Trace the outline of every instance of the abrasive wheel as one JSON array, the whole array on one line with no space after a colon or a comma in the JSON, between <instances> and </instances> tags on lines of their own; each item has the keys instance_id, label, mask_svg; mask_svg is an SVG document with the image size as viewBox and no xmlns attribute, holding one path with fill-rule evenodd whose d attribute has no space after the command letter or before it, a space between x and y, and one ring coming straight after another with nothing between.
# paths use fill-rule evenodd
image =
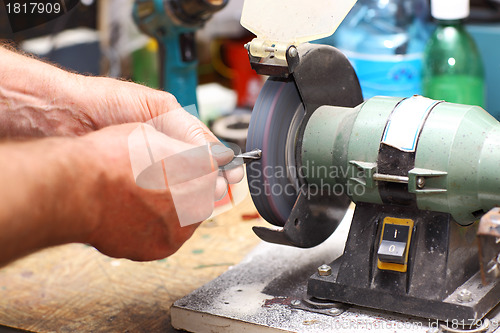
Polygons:
<instances>
[{"instance_id":1,"label":"abrasive wheel","mask_svg":"<svg viewBox=\"0 0 500 333\"><path fill-rule=\"evenodd\" d=\"M246 168L249 187L254 204L264 219L277 226L284 226L298 196L299 189L295 159L295 151L298 128L305 114L305 110L295 83L290 80L284 80L270 77L264 85L253 110L248 132L246 151L250 151L257 148L263 150L261 159L249 163Z\"/></svg>"}]
</instances>

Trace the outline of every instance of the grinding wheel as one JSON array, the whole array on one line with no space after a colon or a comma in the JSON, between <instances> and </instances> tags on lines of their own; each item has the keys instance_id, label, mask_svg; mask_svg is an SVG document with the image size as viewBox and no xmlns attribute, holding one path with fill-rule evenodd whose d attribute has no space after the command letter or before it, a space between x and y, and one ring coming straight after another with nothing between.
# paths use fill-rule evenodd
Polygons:
<instances>
[{"instance_id":1,"label":"grinding wheel","mask_svg":"<svg viewBox=\"0 0 500 333\"><path fill-rule=\"evenodd\" d=\"M299 187L295 159L295 148L299 126L305 114L305 110L295 83L290 80L284 80L270 77L263 87L254 107L247 137L246 152L257 148L262 150L262 158L247 165L247 174L250 191L254 204L264 219L277 226L284 226L290 214L299 193Z\"/></svg>"},{"instance_id":2,"label":"grinding wheel","mask_svg":"<svg viewBox=\"0 0 500 333\"><path fill-rule=\"evenodd\" d=\"M246 150L262 149L262 158L247 164L247 176L251 195L255 205L262 217L270 223L283 228L276 229L254 226L253 230L258 237L268 242L305 248L313 247L321 243L331 235L340 223L350 203L350 197L344 192L338 195L323 195L323 191L311 190L307 177L307 165L302 165L303 155L302 145L308 120L318 108L324 105L344 107L354 107L363 102L361 89L356 74L349 61L340 51L332 46L304 43L296 46L297 56L286 55L287 68L275 63L271 55L264 59L253 57L249 54L252 67L259 73L271 76L264 86L254 107L248 133ZM277 78L288 76L288 80Z\"/></svg>"}]
</instances>

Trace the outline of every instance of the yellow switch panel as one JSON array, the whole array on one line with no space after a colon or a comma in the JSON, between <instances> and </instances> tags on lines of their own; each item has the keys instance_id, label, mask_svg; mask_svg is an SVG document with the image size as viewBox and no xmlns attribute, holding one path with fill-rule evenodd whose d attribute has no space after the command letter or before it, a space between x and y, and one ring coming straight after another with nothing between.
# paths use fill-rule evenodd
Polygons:
<instances>
[{"instance_id":1,"label":"yellow switch panel","mask_svg":"<svg viewBox=\"0 0 500 333\"><path fill-rule=\"evenodd\" d=\"M414 224L414 220L390 217L386 217L383 221L382 229L379 246L377 253L378 258L377 267L382 270L388 270L400 272L406 272L408 260L410 242Z\"/></svg>"}]
</instances>

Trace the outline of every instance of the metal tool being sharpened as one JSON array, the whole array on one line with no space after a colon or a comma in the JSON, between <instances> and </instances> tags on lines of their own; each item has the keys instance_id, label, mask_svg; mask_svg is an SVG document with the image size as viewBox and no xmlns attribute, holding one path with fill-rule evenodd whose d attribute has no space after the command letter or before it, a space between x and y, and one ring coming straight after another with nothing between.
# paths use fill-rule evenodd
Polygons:
<instances>
[{"instance_id":1,"label":"metal tool being sharpened","mask_svg":"<svg viewBox=\"0 0 500 333\"><path fill-rule=\"evenodd\" d=\"M260 159L262 155L262 151L259 149L254 149L254 150L247 152L241 154L235 155L235 158L241 158L244 160L252 161Z\"/></svg>"},{"instance_id":2,"label":"metal tool being sharpened","mask_svg":"<svg viewBox=\"0 0 500 333\"><path fill-rule=\"evenodd\" d=\"M335 316L342 312L341 307L369 309L377 319L383 314L467 323L478 332L486 328L473 326L495 308L500 300L499 258L500 210L487 212L500 204L500 123L480 107L447 103L418 96L400 97L377 97L364 101L355 71L343 53L333 47L306 42L332 33L355 1L316 1L314 6L301 1L269 1L245 0L241 24L258 36L246 45L252 69L269 77L254 107L248 133L246 150L261 149L261 158L246 165L248 182L253 201L261 216L276 228L254 227L254 231L263 241L302 248L312 248L327 240L337 228L353 201L356 205L342 256L331 256L328 262L317 269L313 266L304 286L294 293L283 287L289 296L271 300L292 308L291 312L280 312L291 318L295 309ZM279 281L290 281L293 262L283 269L283 278L276 277L261 291L267 295L279 295L268 290ZM306 331L305 320L299 320L300 328L289 331ZM328 321L314 316L315 323ZM347 314L333 324L349 319ZM270 323L257 318L253 323ZM483 215L480 231L477 238L479 221ZM332 310L324 311L328 303Z\"/></svg>"}]
</instances>

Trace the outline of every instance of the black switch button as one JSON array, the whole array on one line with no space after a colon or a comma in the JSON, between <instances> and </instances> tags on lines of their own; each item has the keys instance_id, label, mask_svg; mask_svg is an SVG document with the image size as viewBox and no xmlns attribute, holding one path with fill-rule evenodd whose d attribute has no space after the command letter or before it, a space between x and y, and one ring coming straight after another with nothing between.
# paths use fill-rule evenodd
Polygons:
<instances>
[{"instance_id":1,"label":"black switch button","mask_svg":"<svg viewBox=\"0 0 500 333\"><path fill-rule=\"evenodd\" d=\"M408 225L402 225L385 223L384 233L381 240L383 240L406 243L408 240L409 229L410 229Z\"/></svg>"},{"instance_id":2,"label":"black switch button","mask_svg":"<svg viewBox=\"0 0 500 333\"><path fill-rule=\"evenodd\" d=\"M196 60L197 58L197 53L195 36L194 32L185 32L187 33L182 33L179 37L181 57L183 62L191 62Z\"/></svg>"},{"instance_id":3,"label":"black switch button","mask_svg":"<svg viewBox=\"0 0 500 333\"><path fill-rule=\"evenodd\" d=\"M384 262L401 264L405 264L406 247L406 243L387 241L382 241L379 248L378 253L378 257L380 261Z\"/></svg>"},{"instance_id":4,"label":"black switch button","mask_svg":"<svg viewBox=\"0 0 500 333\"><path fill-rule=\"evenodd\" d=\"M381 242L378 251L378 257L381 262L400 264L405 264L406 258L406 253L408 246L409 237L410 230L410 226L406 225L392 224L386 223L384 226L384 230Z\"/></svg>"}]
</instances>

